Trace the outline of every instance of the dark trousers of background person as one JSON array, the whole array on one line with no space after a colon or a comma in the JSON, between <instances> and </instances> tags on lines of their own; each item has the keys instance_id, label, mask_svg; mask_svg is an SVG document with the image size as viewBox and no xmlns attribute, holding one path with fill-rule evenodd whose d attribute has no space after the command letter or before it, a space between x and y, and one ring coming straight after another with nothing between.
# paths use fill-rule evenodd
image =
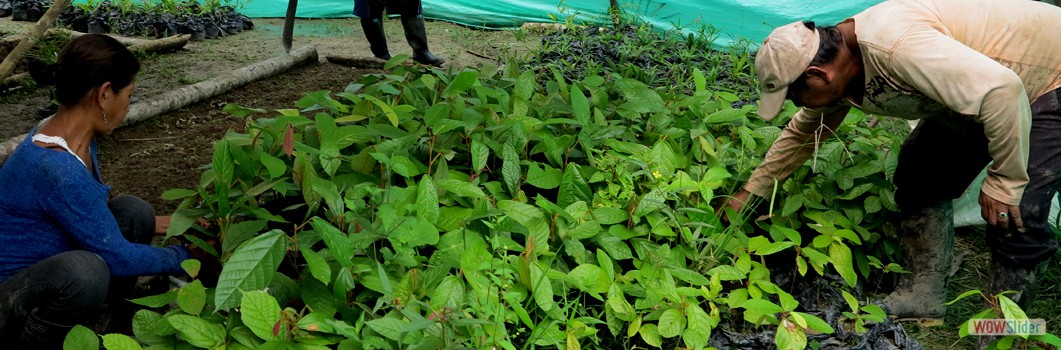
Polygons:
<instances>
[{"instance_id":1,"label":"dark trousers of background person","mask_svg":"<svg viewBox=\"0 0 1061 350\"><path fill-rule=\"evenodd\" d=\"M81 249L52 256L24 269L0 284L0 336L5 342L21 340L20 347L28 349L60 349L65 336L72 327L89 319L104 302L121 302L135 287L137 276L119 277L111 276L105 262L96 254ZM149 244L155 230L154 209L142 199L122 194L109 201L108 205L115 217L123 235L128 241Z\"/></svg>"},{"instance_id":2,"label":"dark trousers of background person","mask_svg":"<svg viewBox=\"0 0 1061 350\"><path fill-rule=\"evenodd\" d=\"M914 257L919 268L949 270L954 234L952 200L959 197L991 159L983 126L969 118L923 119L906 140L900 152L898 169L895 173L895 201L899 206L902 219L919 224L909 232L903 232L904 248L911 242L936 247L914 252L922 258ZM989 292L993 294L1011 290L1022 293L1014 296L1022 308L1027 308L1036 293L1036 269L1052 257L1058 248L1057 236L1050 224L1050 208L1061 180L1061 94L1054 89L1030 104L1032 115L1028 167L1029 180L1020 204L1021 216L1025 230L1021 232L988 226L986 239L991 251L991 269L989 273ZM940 218L928 218L934 214Z\"/></svg>"}]
</instances>

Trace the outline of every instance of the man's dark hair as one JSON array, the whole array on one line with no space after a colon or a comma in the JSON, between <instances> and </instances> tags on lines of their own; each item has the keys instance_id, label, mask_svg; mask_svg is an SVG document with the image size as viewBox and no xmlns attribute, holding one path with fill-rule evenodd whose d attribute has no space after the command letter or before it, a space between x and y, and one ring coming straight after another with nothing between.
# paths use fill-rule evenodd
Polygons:
<instances>
[{"instance_id":1,"label":"man's dark hair","mask_svg":"<svg viewBox=\"0 0 1061 350\"><path fill-rule=\"evenodd\" d=\"M814 59L811 61L810 66L821 66L831 64L837 59L840 48L843 44L843 37L839 29L835 26L817 27L813 21L802 22L808 29L818 31L820 38L820 45ZM802 93L809 89L806 83L806 75L804 74L797 78L793 83L789 85L789 94L796 93Z\"/></svg>"},{"instance_id":2,"label":"man's dark hair","mask_svg":"<svg viewBox=\"0 0 1061 350\"><path fill-rule=\"evenodd\" d=\"M58 61L48 72L45 85L52 84L56 85L55 97L62 106L75 106L89 91L107 82L111 83L112 91L117 92L131 84L140 68L139 60L123 45L112 37L98 34L89 34L80 36L68 42L60 52Z\"/></svg>"}]
</instances>

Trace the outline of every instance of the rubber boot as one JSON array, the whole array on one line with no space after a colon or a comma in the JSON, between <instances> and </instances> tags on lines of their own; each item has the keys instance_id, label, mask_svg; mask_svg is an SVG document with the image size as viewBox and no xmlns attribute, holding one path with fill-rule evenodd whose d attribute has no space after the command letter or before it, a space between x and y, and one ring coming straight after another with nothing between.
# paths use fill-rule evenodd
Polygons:
<instances>
[{"instance_id":1,"label":"rubber boot","mask_svg":"<svg viewBox=\"0 0 1061 350\"><path fill-rule=\"evenodd\" d=\"M37 316L36 309L28 315L20 341L18 349L62 349L64 340L66 336L73 327L73 325L63 325L44 320Z\"/></svg>"},{"instance_id":2,"label":"rubber boot","mask_svg":"<svg viewBox=\"0 0 1061 350\"><path fill-rule=\"evenodd\" d=\"M904 262L903 267L913 273L903 274L896 289L881 302L890 315L899 319L915 319L927 327L940 324L946 312L946 281L952 260L954 240L953 209L950 200L936 205L905 213L900 223L899 231Z\"/></svg>"},{"instance_id":3,"label":"rubber boot","mask_svg":"<svg viewBox=\"0 0 1061 350\"><path fill-rule=\"evenodd\" d=\"M365 34L366 38L370 45L371 51L375 57L385 60L389 60L391 56L388 49L382 18L383 17L377 18L361 18L361 24Z\"/></svg>"},{"instance_id":4,"label":"rubber boot","mask_svg":"<svg viewBox=\"0 0 1061 350\"><path fill-rule=\"evenodd\" d=\"M1045 263L1039 264L1037 268L1023 268L1003 263L993 257L988 275L989 295L995 295L1007 291L1015 291L1017 294L1006 294L1005 296L1015 302L1026 313L1030 312L1029 308L1034 301L1037 292L1036 277L1041 272L1041 268L1045 267ZM1000 339L996 336L979 336L978 343L978 349L987 349L992 341ZM1004 318L1002 314L997 318Z\"/></svg>"},{"instance_id":5,"label":"rubber boot","mask_svg":"<svg viewBox=\"0 0 1061 350\"><path fill-rule=\"evenodd\" d=\"M408 42L413 51L412 59L422 64L434 66L441 66L446 60L434 55L429 51L425 23L422 14L420 1L414 1L406 0L401 13L401 19L405 35Z\"/></svg>"}]
</instances>

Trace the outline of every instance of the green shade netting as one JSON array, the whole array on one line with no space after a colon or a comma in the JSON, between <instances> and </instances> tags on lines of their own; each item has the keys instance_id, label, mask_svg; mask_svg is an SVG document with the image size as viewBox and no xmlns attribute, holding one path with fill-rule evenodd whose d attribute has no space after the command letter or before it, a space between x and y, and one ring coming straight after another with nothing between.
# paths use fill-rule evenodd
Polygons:
<instances>
[{"instance_id":1,"label":"green shade netting","mask_svg":"<svg viewBox=\"0 0 1061 350\"><path fill-rule=\"evenodd\" d=\"M619 5L626 13L640 18L661 29L680 28L687 31L694 29L699 25L709 25L718 30L719 37L715 44L728 46L741 37L757 43L767 36L773 28L799 20L812 20L825 25L832 25L881 1L877 0L827 1L815 0L619 0ZM554 22L553 18L569 19L579 24L604 24L609 22L607 0L469 0L423 0L425 17L476 27L494 29L512 29L528 22ZM303 0L298 3L297 16L301 18L333 18L352 17L353 0ZM251 0L244 5L242 12L253 18L285 17L287 0Z\"/></svg>"}]
</instances>

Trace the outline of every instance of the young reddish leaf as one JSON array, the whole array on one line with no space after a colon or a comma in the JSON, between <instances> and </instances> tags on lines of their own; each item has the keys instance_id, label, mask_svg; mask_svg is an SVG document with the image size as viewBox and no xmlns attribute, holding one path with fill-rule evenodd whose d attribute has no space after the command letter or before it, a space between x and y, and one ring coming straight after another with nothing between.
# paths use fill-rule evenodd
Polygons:
<instances>
[{"instance_id":1,"label":"young reddish leaf","mask_svg":"<svg viewBox=\"0 0 1061 350\"><path fill-rule=\"evenodd\" d=\"M294 131L291 125L286 125L285 132L283 142L283 149L285 154L289 156L293 155L294 149Z\"/></svg>"}]
</instances>

